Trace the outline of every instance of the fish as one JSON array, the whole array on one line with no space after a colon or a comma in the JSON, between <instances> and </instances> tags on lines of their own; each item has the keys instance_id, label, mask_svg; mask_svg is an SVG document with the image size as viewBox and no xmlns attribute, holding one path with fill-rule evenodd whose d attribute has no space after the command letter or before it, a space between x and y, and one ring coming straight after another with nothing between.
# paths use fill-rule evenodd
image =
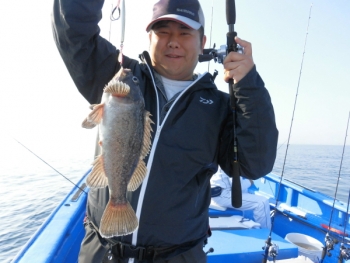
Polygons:
<instances>
[{"instance_id":1,"label":"fish","mask_svg":"<svg viewBox=\"0 0 350 263\"><path fill-rule=\"evenodd\" d=\"M92 164L93 166L87 178L87 186L94 188L103 188L108 186L110 195L110 198L103 213L99 227L99 231L102 237L109 238L116 236L122 236L130 234L138 228L138 220L135 212L126 197L127 191L135 191L142 183L147 173L147 169L144 159L149 153L151 146L152 123L151 114L145 110L145 106L144 99L139 86L139 79L128 69L122 67L105 87L100 104L94 104L90 106L91 111L82 123L82 127L89 129L99 126L99 143L101 150L101 154L96 157Z\"/></svg>"}]
</instances>

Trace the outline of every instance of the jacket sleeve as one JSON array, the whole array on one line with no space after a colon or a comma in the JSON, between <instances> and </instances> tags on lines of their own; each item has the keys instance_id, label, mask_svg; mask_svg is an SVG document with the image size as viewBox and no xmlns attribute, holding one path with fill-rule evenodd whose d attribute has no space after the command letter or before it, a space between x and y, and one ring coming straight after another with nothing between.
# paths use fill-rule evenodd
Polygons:
<instances>
[{"instance_id":1,"label":"jacket sleeve","mask_svg":"<svg viewBox=\"0 0 350 263\"><path fill-rule=\"evenodd\" d=\"M264 85L263 81L256 70L256 66L240 81L233 86L234 94L236 98L236 131L238 151L238 159L240 166L240 174L245 177L252 179L257 179L267 174L272 171L276 156L278 136L278 131L276 127L274 112L270 97L268 92ZM233 156L232 123L232 114L230 114L221 140L221 144L219 156L219 164L228 175L232 176L232 169L231 164Z\"/></svg>"},{"instance_id":2,"label":"jacket sleeve","mask_svg":"<svg viewBox=\"0 0 350 263\"><path fill-rule=\"evenodd\" d=\"M52 25L54 40L61 56L73 80L79 91L91 104L100 102L103 88L118 70L120 66L117 62L118 50L108 41L99 35L100 31L98 24L102 17L102 7L105 0L54 0L54 7L52 15Z\"/></svg>"}]
</instances>

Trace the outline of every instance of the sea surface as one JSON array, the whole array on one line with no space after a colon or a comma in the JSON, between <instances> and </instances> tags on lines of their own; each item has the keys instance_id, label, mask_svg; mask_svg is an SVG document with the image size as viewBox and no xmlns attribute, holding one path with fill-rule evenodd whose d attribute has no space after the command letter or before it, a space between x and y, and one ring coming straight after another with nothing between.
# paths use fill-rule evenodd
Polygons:
<instances>
[{"instance_id":1,"label":"sea surface","mask_svg":"<svg viewBox=\"0 0 350 263\"><path fill-rule=\"evenodd\" d=\"M0 174L0 192L1 196L0 209L0 262L5 263L10 262L59 203L72 187L72 183L67 180L62 175L77 183L90 166L94 153L83 147L65 152L52 150L48 152L37 150L41 153L37 157L18 143L10 140L2 144L2 150L0 154L1 165ZM291 180L307 187L327 194L334 197L339 174L340 176L337 198L347 203L349 193L350 171L350 147L346 146L341 166L343 146L299 145L289 145L286 156L286 145L280 145L277 152L277 157L273 173L281 175L283 169L283 178ZM49 166L53 167L62 174L61 176ZM12 150L6 152L6 147Z\"/></svg>"}]
</instances>

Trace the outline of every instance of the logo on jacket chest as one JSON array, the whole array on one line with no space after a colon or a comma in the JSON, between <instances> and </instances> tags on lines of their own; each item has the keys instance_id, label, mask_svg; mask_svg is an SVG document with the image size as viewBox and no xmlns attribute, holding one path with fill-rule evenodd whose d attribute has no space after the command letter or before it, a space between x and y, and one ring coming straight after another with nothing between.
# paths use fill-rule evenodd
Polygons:
<instances>
[{"instance_id":1,"label":"logo on jacket chest","mask_svg":"<svg viewBox=\"0 0 350 263\"><path fill-rule=\"evenodd\" d=\"M204 104L213 104L214 103L213 100L202 98L204 97L200 97L200 100L199 101Z\"/></svg>"}]
</instances>

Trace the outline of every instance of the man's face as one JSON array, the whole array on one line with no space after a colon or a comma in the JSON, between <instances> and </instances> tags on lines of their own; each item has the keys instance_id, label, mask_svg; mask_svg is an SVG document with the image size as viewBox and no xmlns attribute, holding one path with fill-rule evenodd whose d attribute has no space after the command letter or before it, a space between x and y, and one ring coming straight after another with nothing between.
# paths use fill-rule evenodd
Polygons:
<instances>
[{"instance_id":1,"label":"man's face","mask_svg":"<svg viewBox=\"0 0 350 263\"><path fill-rule=\"evenodd\" d=\"M198 55L201 54L205 44L206 39L205 35L201 44L199 31L187 27L179 23L172 21L160 21L154 25L150 34L149 33L150 41L150 53L153 66L158 73L167 78L174 80L191 80L192 78L194 69L198 61Z\"/></svg>"}]
</instances>

